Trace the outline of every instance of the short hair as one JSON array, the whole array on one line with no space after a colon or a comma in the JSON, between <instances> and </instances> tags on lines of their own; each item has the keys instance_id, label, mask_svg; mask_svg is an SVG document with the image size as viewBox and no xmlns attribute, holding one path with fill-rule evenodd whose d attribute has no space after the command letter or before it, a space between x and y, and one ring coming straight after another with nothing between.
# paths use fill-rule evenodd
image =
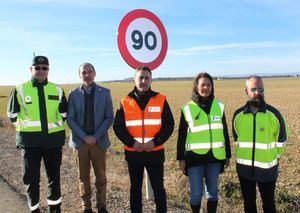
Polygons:
<instances>
[{"instance_id":1,"label":"short hair","mask_svg":"<svg viewBox=\"0 0 300 213\"><path fill-rule=\"evenodd\" d=\"M139 65L136 69L136 73L138 71L145 71L149 72L149 73L152 78L152 72L149 67L142 65L140 67Z\"/></svg>"},{"instance_id":2,"label":"short hair","mask_svg":"<svg viewBox=\"0 0 300 213\"><path fill-rule=\"evenodd\" d=\"M91 66L94 71L95 72L96 72L94 66L90 63L87 62L83 63L80 65L78 70L80 74L80 68L84 66Z\"/></svg>"},{"instance_id":3,"label":"short hair","mask_svg":"<svg viewBox=\"0 0 300 213\"><path fill-rule=\"evenodd\" d=\"M252 75L248 77L247 76L246 83L246 89L248 86L247 85L250 79L255 79L255 80L263 82L263 81L261 77L257 75Z\"/></svg>"},{"instance_id":4,"label":"short hair","mask_svg":"<svg viewBox=\"0 0 300 213\"><path fill-rule=\"evenodd\" d=\"M210 74L209 74L206 72L202 72L200 73L195 77L193 85L193 90L197 95L198 93L198 80L201 78L206 78L210 80L208 81L210 81L212 85L212 89L211 94L214 94L214 88L213 79Z\"/></svg>"}]
</instances>

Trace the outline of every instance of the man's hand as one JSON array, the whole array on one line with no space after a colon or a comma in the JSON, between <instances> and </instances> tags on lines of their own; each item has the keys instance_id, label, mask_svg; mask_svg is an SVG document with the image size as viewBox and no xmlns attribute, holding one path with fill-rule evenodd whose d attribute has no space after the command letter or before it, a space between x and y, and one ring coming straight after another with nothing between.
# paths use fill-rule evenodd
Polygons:
<instances>
[{"instance_id":1,"label":"man's hand","mask_svg":"<svg viewBox=\"0 0 300 213\"><path fill-rule=\"evenodd\" d=\"M184 175L186 175L186 167L185 160L179 160L179 166Z\"/></svg>"},{"instance_id":2,"label":"man's hand","mask_svg":"<svg viewBox=\"0 0 300 213\"><path fill-rule=\"evenodd\" d=\"M144 151L142 149L142 144L137 141L135 141L133 147L136 151L140 152Z\"/></svg>"},{"instance_id":3,"label":"man's hand","mask_svg":"<svg viewBox=\"0 0 300 213\"><path fill-rule=\"evenodd\" d=\"M92 136L89 135L87 136L83 139L85 143L86 143L91 146L95 145L96 143L96 138Z\"/></svg>"},{"instance_id":4,"label":"man's hand","mask_svg":"<svg viewBox=\"0 0 300 213\"><path fill-rule=\"evenodd\" d=\"M142 144L142 151L150 152L154 149L155 145L152 139L151 141L150 141L146 143Z\"/></svg>"}]
</instances>

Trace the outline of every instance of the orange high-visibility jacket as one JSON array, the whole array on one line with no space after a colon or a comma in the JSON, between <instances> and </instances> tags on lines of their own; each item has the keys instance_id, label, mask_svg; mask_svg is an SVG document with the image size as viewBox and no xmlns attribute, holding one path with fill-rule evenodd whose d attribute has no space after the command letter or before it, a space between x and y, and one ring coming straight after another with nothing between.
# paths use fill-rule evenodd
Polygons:
<instances>
[{"instance_id":1,"label":"orange high-visibility jacket","mask_svg":"<svg viewBox=\"0 0 300 213\"><path fill-rule=\"evenodd\" d=\"M149 101L144 110L141 110L137 102L131 97L127 96L121 100L121 103L124 111L126 127L131 136L133 136L135 140L141 143L146 143L152 140L156 134L160 131L162 123L162 120L161 120L163 108L166 97L160 93L155 96L150 98ZM153 151L162 150L164 148L163 144L155 147ZM124 146L124 149L130 151L136 151L133 147Z\"/></svg>"}]
</instances>

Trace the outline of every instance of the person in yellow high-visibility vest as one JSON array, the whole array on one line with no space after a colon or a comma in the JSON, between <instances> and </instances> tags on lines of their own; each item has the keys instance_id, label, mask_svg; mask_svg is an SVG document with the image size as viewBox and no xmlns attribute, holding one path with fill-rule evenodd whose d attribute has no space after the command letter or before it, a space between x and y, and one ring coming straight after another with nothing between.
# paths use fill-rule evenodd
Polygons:
<instances>
[{"instance_id":1,"label":"person in yellow high-visibility vest","mask_svg":"<svg viewBox=\"0 0 300 213\"><path fill-rule=\"evenodd\" d=\"M205 178L205 189L207 200L207 212L211 213L216 212L218 200L218 184L219 174L223 171L224 167L229 165L229 160L231 156L230 143L224 108L224 104L219 101L214 95L214 87L212 77L207 73L199 73L194 80L194 85L191 100L182 107L178 136L177 149L177 160L179 160L179 166L183 173L188 176L190 185L190 205L193 213L198 213L200 210L204 186L203 182Z\"/></svg>"},{"instance_id":2,"label":"person in yellow high-visibility vest","mask_svg":"<svg viewBox=\"0 0 300 213\"><path fill-rule=\"evenodd\" d=\"M236 142L235 156L236 160L236 169L238 174L244 201L244 209L246 213L253 213L257 212L256 203L256 185L258 185L263 205L264 212L271 213L276 213L276 208L274 198L275 187L278 174L278 161L283 151L283 147L287 139L288 131L284 119L278 110L274 107L266 103L264 97L264 87L262 78L258 76L251 76L246 81L246 86L245 90L248 97L248 100L245 105L235 111L232 124L233 126L233 135Z\"/></svg>"},{"instance_id":3,"label":"person in yellow high-visibility vest","mask_svg":"<svg viewBox=\"0 0 300 213\"><path fill-rule=\"evenodd\" d=\"M48 180L48 191L47 202L49 207L48 212L59 213L61 204L60 173L60 168L62 157L62 147L65 142L65 132L64 121L66 117L67 107L67 101L63 89L54 83L48 82L49 64L48 58L44 56L35 56L30 68L32 79L15 87L11 93L8 104L7 113L11 121L16 126L16 146L20 149L23 162L23 181L26 188L28 204L31 212L39 212L39 195L40 167L41 161L43 158Z\"/></svg>"}]
</instances>

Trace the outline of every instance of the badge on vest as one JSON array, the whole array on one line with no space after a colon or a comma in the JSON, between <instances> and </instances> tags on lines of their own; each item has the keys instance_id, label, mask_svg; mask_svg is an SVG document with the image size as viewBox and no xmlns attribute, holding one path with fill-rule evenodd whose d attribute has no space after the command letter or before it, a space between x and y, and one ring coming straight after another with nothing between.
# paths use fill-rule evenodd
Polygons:
<instances>
[{"instance_id":1,"label":"badge on vest","mask_svg":"<svg viewBox=\"0 0 300 213\"><path fill-rule=\"evenodd\" d=\"M221 119L221 117L219 116L212 116L212 120L215 121L220 121Z\"/></svg>"},{"instance_id":2,"label":"badge on vest","mask_svg":"<svg viewBox=\"0 0 300 213\"><path fill-rule=\"evenodd\" d=\"M59 100L59 96L55 95L48 95L48 99L51 100Z\"/></svg>"},{"instance_id":3,"label":"badge on vest","mask_svg":"<svg viewBox=\"0 0 300 213\"><path fill-rule=\"evenodd\" d=\"M160 112L161 111L161 107L158 106L154 107L149 106L148 109L149 112Z\"/></svg>"},{"instance_id":4,"label":"badge on vest","mask_svg":"<svg viewBox=\"0 0 300 213\"><path fill-rule=\"evenodd\" d=\"M32 102L31 95L30 97L29 95L25 97L25 100L26 104L31 104Z\"/></svg>"}]
</instances>

